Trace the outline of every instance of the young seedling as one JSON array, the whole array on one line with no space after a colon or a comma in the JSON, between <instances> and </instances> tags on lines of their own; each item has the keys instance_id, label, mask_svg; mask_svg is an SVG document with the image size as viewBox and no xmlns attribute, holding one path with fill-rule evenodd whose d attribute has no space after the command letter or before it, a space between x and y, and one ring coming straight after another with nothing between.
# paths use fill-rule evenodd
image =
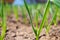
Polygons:
<instances>
[{"instance_id":1,"label":"young seedling","mask_svg":"<svg viewBox=\"0 0 60 40\"><path fill-rule=\"evenodd\" d=\"M47 35L50 29L50 25L51 26L52 22L56 23L57 16L56 16L58 12L58 8L56 8L56 12L54 14L50 23L49 24L49 25L47 25L46 31Z\"/></svg>"},{"instance_id":2,"label":"young seedling","mask_svg":"<svg viewBox=\"0 0 60 40\"><path fill-rule=\"evenodd\" d=\"M7 2L6 4L7 14L10 15L11 13L11 7Z\"/></svg>"},{"instance_id":3,"label":"young seedling","mask_svg":"<svg viewBox=\"0 0 60 40\"><path fill-rule=\"evenodd\" d=\"M32 26L32 28L35 34L36 38L36 40L39 40L39 36L43 28L45 22L48 14L47 11L49 10L49 6L50 0L48 0L47 5L46 3L46 7L44 11L44 15L42 21L40 25L40 28L38 30L37 27L35 29L32 22L31 14L30 16L31 13L27 5L26 0L24 0L24 3L26 8L28 12L28 14L30 18L30 22Z\"/></svg>"},{"instance_id":4,"label":"young seedling","mask_svg":"<svg viewBox=\"0 0 60 40\"><path fill-rule=\"evenodd\" d=\"M1 15L2 21L2 26L1 29L2 27L2 32L0 36L0 40L4 40L5 35L6 31L6 16L4 4L4 0L2 0L2 10L1 8L2 12L1 13L2 17Z\"/></svg>"},{"instance_id":5,"label":"young seedling","mask_svg":"<svg viewBox=\"0 0 60 40\"><path fill-rule=\"evenodd\" d=\"M22 17L23 17L23 21L25 24L27 20L26 17L26 13L27 15L26 10L24 5L22 8L21 6Z\"/></svg>"},{"instance_id":6,"label":"young seedling","mask_svg":"<svg viewBox=\"0 0 60 40\"><path fill-rule=\"evenodd\" d=\"M18 21L18 6L13 6L13 11L16 18Z\"/></svg>"},{"instance_id":7,"label":"young seedling","mask_svg":"<svg viewBox=\"0 0 60 40\"><path fill-rule=\"evenodd\" d=\"M55 6L55 11L53 17L52 15L52 19L50 23L47 27L46 32L47 34L49 32L51 24L52 24L52 21L55 25L56 27L57 23L57 15L59 11L60 5L59 6L60 1L58 0L57 0L53 1L53 2ZM52 5L51 7L53 7ZM59 1L59 2L58 3L58 1ZM52 9L51 8L51 10L52 10Z\"/></svg>"}]
</instances>

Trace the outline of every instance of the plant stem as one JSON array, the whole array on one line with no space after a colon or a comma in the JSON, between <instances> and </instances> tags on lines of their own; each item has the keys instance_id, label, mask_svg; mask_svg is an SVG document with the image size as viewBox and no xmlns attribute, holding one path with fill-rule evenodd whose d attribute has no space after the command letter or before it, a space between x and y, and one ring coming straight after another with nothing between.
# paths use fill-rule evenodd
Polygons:
<instances>
[{"instance_id":1,"label":"plant stem","mask_svg":"<svg viewBox=\"0 0 60 40\"><path fill-rule=\"evenodd\" d=\"M38 32L38 36L39 36L41 32L45 22L48 14L47 12L49 9L50 4L49 6L50 2L50 0L48 0L47 5L46 3L46 8L44 12L44 16L40 25L39 31Z\"/></svg>"},{"instance_id":2,"label":"plant stem","mask_svg":"<svg viewBox=\"0 0 60 40\"><path fill-rule=\"evenodd\" d=\"M30 18L30 22L32 26L32 28L35 34L36 37L37 33L37 32L35 28L34 27L33 23L32 22L31 13L27 5L26 0L24 0L24 4L28 12L29 18Z\"/></svg>"},{"instance_id":3,"label":"plant stem","mask_svg":"<svg viewBox=\"0 0 60 40\"><path fill-rule=\"evenodd\" d=\"M36 39L37 40L39 40L39 36L37 34Z\"/></svg>"}]
</instances>

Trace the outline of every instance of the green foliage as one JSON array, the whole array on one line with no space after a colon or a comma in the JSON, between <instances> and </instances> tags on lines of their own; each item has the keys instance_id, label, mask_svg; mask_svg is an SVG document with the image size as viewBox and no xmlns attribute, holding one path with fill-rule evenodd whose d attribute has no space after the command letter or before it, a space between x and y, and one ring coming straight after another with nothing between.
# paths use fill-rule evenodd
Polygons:
<instances>
[{"instance_id":1,"label":"green foliage","mask_svg":"<svg viewBox=\"0 0 60 40\"><path fill-rule=\"evenodd\" d=\"M4 40L6 29L6 11L4 5L4 1L2 0L2 4L1 7L2 5L1 11L1 15L0 13L2 20L2 26L1 29L2 27L2 32L0 36L0 40Z\"/></svg>"},{"instance_id":2,"label":"green foliage","mask_svg":"<svg viewBox=\"0 0 60 40\"><path fill-rule=\"evenodd\" d=\"M60 8L60 0L53 0L53 2L56 6Z\"/></svg>"},{"instance_id":3,"label":"green foliage","mask_svg":"<svg viewBox=\"0 0 60 40\"><path fill-rule=\"evenodd\" d=\"M39 31L36 26L36 28L33 27L31 15L30 16L31 13L29 9L25 0L24 1L24 3L28 12L30 19L30 23L31 21L32 28L35 34L36 38L36 40L38 40L40 34L43 28L44 24L46 20L47 15L48 15L47 11L49 10L49 6L50 0L48 0L44 13L44 15L41 23L40 26ZM36 20L36 24L37 22L39 20ZM37 14L36 17L38 18ZM36 29L37 29L37 30L36 31Z\"/></svg>"},{"instance_id":4,"label":"green foliage","mask_svg":"<svg viewBox=\"0 0 60 40\"><path fill-rule=\"evenodd\" d=\"M6 13L5 8L3 8L2 19L2 29L1 38L4 39L6 31L6 15L5 11Z\"/></svg>"},{"instance_id":5,"label":"green foliage","mask_svg":"<svg viewBox=\"0 0 60 40\"><path fill-rule=\"evenodd\" d=\"M33 25L31 15L30 11L27 5L26 0L24 0L24 3L26 8L28 12L28 14L30 18L30 22L32 26L33 32L34 30L35 35L37 35L37 32Z\"/></svg>"},{"instance_id":6,"label":"green foliage","mask_svg":"<svg viewBox=\"0 0 60 40\"><path fill-rule=\"evenodd\" d=\"M32 28L35 34L36 38L36 40L40 39L39 38L39 36L42 30L45 25L44 23L46 22L46 28L45 26L46 30L46 33L48 33L50 29L51 24L54 23L56 26L57 24L57 20L58 14L60 18L59 12L60 13L59 9L60 7L60 1L59 0L55 0L51 1L54 3L52 4L50 4L50 0L47 0L47 2L45 6L43 3L43 10L41 9L42 5L40 4L38 4L34 5L36 4L32 5L28 5L26 2L26 0L24 0L24 7L21 7L22 11L22 15L24 19L25 23L26 21L25 22L26 18L26 14L28 11L29 19L30 17L30 22L32 26ZM0 5L0 16L2 19L2 24L0 25L2 25L1 29L2 27L2 32L0 36L0 40L4 40L5 35L6 31L6 22L7 18L6 20L6 14L9 14L10 16L11 8L9 4L4 5L4 1L2 0L2 3ZM13 11L16 18L18 21L18 6L12 6L12 10L13 8L12 12ZM48 23L48 19L49 15L48 17L49 13L51 13L52 17L52 21L51 19L50 23ZM39 28L38 27L38 21L39 23L38 19L41 19L42 21ZM36 28L33 23L33 18L36 18L34 20L36 24ZM25 10L25 8L26 8L26 9ZM45 9L44 10L44 8L45 8ZM7 10L6 11L6 9L7 9ZM26 11L27 9L27 12Z\"/></svg>"},{"instance_id":7,"label":"green foliage","mask_svg":"<svg viewBox=\"0 0 60 40\"><path fill-rule=\"evenodd\" d=\"M26 17L26 11L25 6L21 7L20 6L21 10L23 19L23 21L25 24L27 20Z\"/></svg>"},{"instance_id":8,"label":"green foliage","mask_svg":"<svg viewBox=\"0 0 60 40\"><path fill-rule=\"evenodd\" d=\"M13 6L13 11L16 18L18 21L18 6Z\"/></svg>"},{"instance_id":9,"label":"green foliage","mask_svg":"<svg viewBox=\"0 0 60 40\"><path fill-rule=\"evenodd\" d=\"M56 10L53 16L52 15L52 19L49 25L47 25L46 31L47 35L50 29L50 25L51 27L52 22L56 25L54 26L58 25L56 23L57 19L56 21L57 17L58 9L56 6Z\"/></svg>"},{"instance_id":10,"label":"green foliage","mask_svg":"<svg viewBox=\"0 0 60 40\"><path fill-rule=\"evenodd\" d=\"M50 28L50 26L52 24L53 21L54 24L56 24L57 14L58 13L58 9L60 7L60 1L59 0L54 0L54 1L52 1L54 3L54 5L56 5L57 6L55 10L57 11L53 12L53 10L52 10L52 6L51 7L50 0L48 0L44 11L44 13L43 13L44 15L42 16L42 21L40 25L40 28L38 29L38 16L40 12L40 15L41 15L41 12L38 10L38 12L37 13L35 12L36 13L35 20L36 21L36 28L33 26L33 23L32 23L33 21L32 21L31 14L34 12L31 12L31 10L28 8L28 6L25 0L24 0L24 3L27 10L30 18L30 22L31 22L32 28L34 32L36 37L36 40L38 40L39 36L42 30L45 22L47 22L47 25L46 25L47 27L46 27L46 31L48 33ZM52 16L52 20L51 21L48 25L48 22L47 21L48 21L47 18L49 13L49 9L51 13L54 15ZM37 8L37 5L34 7ZM35 9L36 11L37 9ZM34 11L34 10L33 10ZM54 14L53 14L54 13Z\"/></svg>"},{"instance_id":11,"label":"green foliage","mask_svg":"<svg viewBox=\"0 0 60 40\"><path fill-rule=\"evenodd\" d=\"M11 4L10 6L7 2L6 5L5 5L7 10L8 11L6 11L8 15L10 15L11 9Z\"/></svg>"}]
</instances>

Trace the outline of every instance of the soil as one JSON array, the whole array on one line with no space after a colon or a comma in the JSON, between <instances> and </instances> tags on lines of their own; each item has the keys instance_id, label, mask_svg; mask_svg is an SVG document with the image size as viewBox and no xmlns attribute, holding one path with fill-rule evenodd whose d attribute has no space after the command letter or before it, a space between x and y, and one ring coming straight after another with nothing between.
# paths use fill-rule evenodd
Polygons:
<instances>
[{"instance_id":1,"label":"soil","mask_svg":"<svg viewBox=\"0 0 60 40\"><path fill-rule=\"evenodd\" d=\"M10 15L12 16L8 16L7 19L7 28L6 33L5 40L35 40L35 36L33 32L32 28L28 21L27 19L27 22L24 24L22 20L23 20L21 16L20 15L18 21L16 21L16 19L14 15ZM50 30L47 36L47 33L46 35L45 29L44 27L40 35L39 40L60 40L60 24L57 26L52 25Z\"/></svg>"}]
</instances>

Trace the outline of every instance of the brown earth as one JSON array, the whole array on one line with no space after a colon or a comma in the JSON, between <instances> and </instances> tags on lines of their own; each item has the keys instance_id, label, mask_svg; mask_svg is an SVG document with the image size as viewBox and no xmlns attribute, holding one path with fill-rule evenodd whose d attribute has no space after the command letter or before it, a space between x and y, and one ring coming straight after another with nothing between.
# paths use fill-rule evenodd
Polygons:
<instances>
[{"instance_id":1,"label":"brown earth","mask_svg":"<svg viewBox=\"0 0 60 40\"><path fill-rule=\"evenodd\" d=\"M28 19L26 23L28 24L24 24L22 20L23 20L21 16L20 15L18 20L17 22L15 18L12 14L11 16L8 16L7 19L7 28L6 33L5 40L35 40L35 36L33 32L32 28L28 21ZM53 25L52 25L50 30L48 34L47 36L46 34L45 29L44 27L40 35L39 40L60 40L60 25L56 26L56 27Z\"/></svg>"}]
</instances>

